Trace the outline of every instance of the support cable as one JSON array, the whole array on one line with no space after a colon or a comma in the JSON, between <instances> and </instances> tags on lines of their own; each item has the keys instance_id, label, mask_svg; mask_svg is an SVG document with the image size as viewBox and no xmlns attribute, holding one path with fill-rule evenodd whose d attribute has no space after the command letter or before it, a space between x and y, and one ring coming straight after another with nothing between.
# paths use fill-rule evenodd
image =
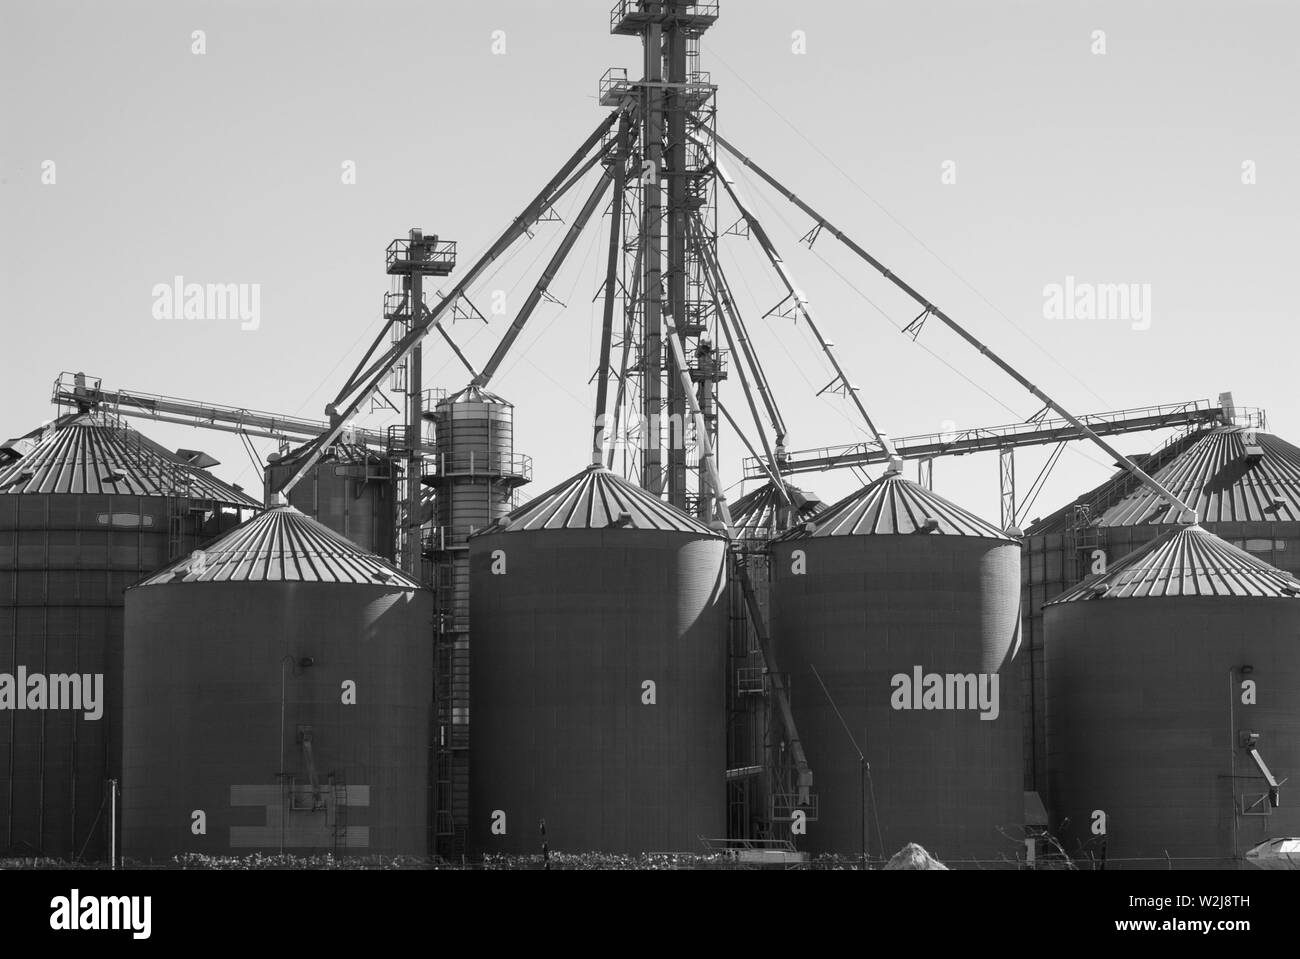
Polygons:
<instances>
[{"instance_id":1,"label":"support cable","mask_svg":"<svg viewBox=\"0 0 1300 959\"><path fill-rule=\"evenodd\" d=\"M713 133L716 142L752 170L771 187L820 224L854 253L880 272L882 276L918 303L1042 402L1068 421L1176 510L1178 523L1198 523L1197 512L1108 443L1094 431L1036 386L939 308L933 304L819 213L718 134Z\"/></svg>"},{"instance_id":2,"label":"support cable","mask_svg":"<svg viewBox=\"0 0 1300 959\"><path fill-rule=\"evenodd\" d=\"M890 472L901 471L902 465L889 438L878 429L866 409L856 389L850 382L834 350L834 345L823 336L806 302L800 294L787 267L759 221L739 195L733 181L719 161L717 167L719 178L729 196L749 225L751 231L758 239L763 250L782 281L795 308L803 317L831 364L839 380L872 434L890 459ZM727 147L726 141L719 135L712 133L718 143Z\"/></svg>"}]
</instances>

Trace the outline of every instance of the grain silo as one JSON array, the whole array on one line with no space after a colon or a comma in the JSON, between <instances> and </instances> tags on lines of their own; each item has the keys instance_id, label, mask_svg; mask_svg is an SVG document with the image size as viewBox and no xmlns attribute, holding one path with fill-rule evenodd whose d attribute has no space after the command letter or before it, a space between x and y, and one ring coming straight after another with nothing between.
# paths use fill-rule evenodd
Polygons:
<instances>
[{"instance_id":1,"label":"grain silo","mask_svg":"<svg viewBox=\"0 0 1300 959\"><path fill-rule=\"evenodd\" d=\"M286 497L289 504L354 542L363 549L390 560L395 557L396 516L394 503L395 485L391 459L364 447L350 443L338 443L329 447ZM264 472L268 487L276 490L299 469L310 444L282 456L273 453Z\"/></svg>"},{"instance_id":2,"label":"grain silo","mask_svg":"<svg viewBox=\"0 0 1300 959\"><path fill-rule=\"evenodd\" d=\"M127 592L122 817L124 855L155 861L188 852L225 855L283 851L298 854L423 855L427 852L428 734L432 708L432 600L427 590L392 565L288 506L269 510L181 562L167 567ZM194 832L200 811L205 831Z\"/></svg>"},{"instance_id":3,"label":"grain silo","mask_svg":"<svg viewBox=\"0 0 1300 959\"><path fill-rule=\"evenodd\" d=\"M43 707L0 710L0 854L105 860L109 853L109 780L120 777L123 591L134 582L260 509L259 503L192 464L212 459L172 453L106 413L84 410L4 444L0 457L0 672L45 685L49 695L61 677L82 676L82 697L100 692L96 711L56 708L52 698Z\"/></svg>"},{"instance_id":4,"label":"grain silo","mask_svg":"<svg viewBox=\"0 0 1300 959\"><path fill-rule=\"evenodd\" d=\"M1078 859L1105 860L1106 868L1237 867L1245 852L1270 837L1300 835L1300 807L1288 801L1274 807L1264 769L1277 781L1300 774L1300 581L1197 526L1175 528L1111 564L1106 573L1089 579L1045 606L1048 803L1052 825L1067 854Z\"/></svg>"},{"instance_id":5,"label":"grain silo","mask_svg":"<svg viewBox=\"0 0 1300 959\"><path fill-rule=\"evenodd\" d=\"M724 686L726 620L725 539L705 525L601 467L593 465L470 539L471 598L474 641L471 669L475 716L471 746L471 847L479 853L536 853L541 849L540 821L551 849L632 854L657 851L700 851L700 839L724 836L725 765Z\"/></svg>"},{"instance_id":6,"label":"grain silo","mask_svg":"<svg viewBox=\"0 0 1300 959\"><path fill-rule=\"evenodd\" d=\"M450 859L464 855L468 828L470 713L470 586L468 537L505 515L513 506L517 488L531 480L531 459L513 452L513 405L495 394L474 385L439 400L430 414L435 428L436 456L426 480L435 489L435 521L424 553L432 562L435 588L437 711L435 735L435 794L434 827L437 851Z\"/></svg>"},{"instance_id":7,"label":"grain silo","mask_svg":"<svg viewBox=\"0 0 1300 959\"><path fill-rule=\"evenodd\" d=\"M1141 467L1187 505L1197 510L1204 528L1282 570L1300 575L1300 449L1275 435L1262 432L1261 414L1237 410L1236 417L1249 424L1196 430L1177 435L1148 456L1136 458ZM1043 673L1043 606L1062 592L1104 569L1106 564L1177 526L1178 512L1123 469L1106 482L1047 517L1029 524L1024 541L1024 579L1023 596L1027 683L1025 687L1026 747L1026 788L1046 790L1045 679Z\"/></svg>"},{"instance_id":8,"label":"grain silo","mask_svg":"<svg viewBox=\"0 0 1300 959\"><path fill-rule=\"evenodd\" d=\"M886 856L914 841L945 862L1014 860L1020 850L1024 802L1021 778L1021 724L1014 664L1019 629L1019 545L998 528L892 472L847 497L773 544L773 639L777 662L790 674L793 713L815 778L819 818L808 825L807 848L814 853L859 854L864 843L872 856Z\"/></svg>"}]
</instances>

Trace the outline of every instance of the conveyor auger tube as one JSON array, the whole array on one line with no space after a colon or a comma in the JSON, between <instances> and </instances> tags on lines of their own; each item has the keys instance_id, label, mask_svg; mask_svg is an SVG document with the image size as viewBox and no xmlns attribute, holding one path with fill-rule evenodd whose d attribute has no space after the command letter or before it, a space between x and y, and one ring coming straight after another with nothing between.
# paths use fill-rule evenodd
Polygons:
<instances>
[{"instance_id":1,"label":"conveyor auger tube","mask_svg":"<svg viewBox=\"0 0 1300 959\"><path fill-rule=\"evenodd\" d=\"M330 406L335 412L331 417L331 427L309 445L299 469L279 489L286 494L312 469L327 447L331 445L391 369L409 353L486 268L508 249L539 217L608 152L608 147L598 150L584 162L583 158L597 145L622 114L618 111L611 112L497 240L463 276L454 289L420 319L413 320L411 328L401 339L363 371L355 372Z\"/></svg>"},{"instance_id":2,"label":"conveyor auger tube","mask_svg":"<svg viewBox=\"0 0 1300 959\"><path fill-rule=\"evenodd\" d=\"M690 382L684 353L673 316L664 316L667 336L679 376L683 379L684 393L692 413L701 450L700 459L715 493L718 510L722 518L730 545L729 552L733 568L741 585L750 619L758 638L769 680L772 686L788 739L788 744L797 772L798 805L809 805L813 776L800 741L783 677L777 668L770 646L766 624L754 593L747 566L742 562L736 549L735 529L717 469L716 462L706 425Z\"/></svg>"},{"instance_id":3,"label":"conveyor auger tube","mask_svg":"<svg viewBox=\"0 0 1300 959\"><path fill-rule=\"evenodd\" d=\"M1135 463L1114 448L1095 432L1023 376L1000 357L894 273L810 206L716 132L708 131L722 147L803 212L814 219L819 227L823 228L878 271L888 280L924 308L927 313L936 317L1047 406L1069 422L1145 485L1177 510L1179 523L1196 524L1199 520L1198 512L1145 472Z\"/></svg>"},{"instance_id":4,"label":"conveyor auger tube","mask_svg":"<svg viewBox=\"0 0 1300 959\"><path fill-rule=\"evenodd\" d=\"M833 343L825 339L808 305L802 297L791 273L761 223L739 193L724 167L718 161L716 165L720 182L755 236L773 268L780 278L794 309L801 315L833 368L837 379L856 408L869 430L888 457L888 471L894 473L901 472L902 464L889 437L878 429L839 361Z\"/></svg>"}]
</instances>

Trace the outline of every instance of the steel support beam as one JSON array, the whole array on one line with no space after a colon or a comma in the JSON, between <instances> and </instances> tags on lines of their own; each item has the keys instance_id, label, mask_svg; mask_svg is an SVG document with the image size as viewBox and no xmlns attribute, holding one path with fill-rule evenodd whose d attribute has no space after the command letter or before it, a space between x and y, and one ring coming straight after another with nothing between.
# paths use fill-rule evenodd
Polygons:
<instances>
[{"instance_id":1,"label":"steel support beam","mask_svg":"<svg viewBox=\"0 0 1300 959\"><path fill-rule=\"evenodd\" d=\"M615 164L609 164L604 171L540 277L483 370L472 381L475 386L484 388L493 377L562 266L589 220L599 206L610 186Z\"/></svg>"},{"instance_id":2,"label":"steel support beam","mask_svg":"<svg viewBox=\"0 0 1300 959\"><path fill-rule=\"evenodd\" d=\"M620 116L619 110L608 115L521 213L459 281L456 287L419 321L412 324L412 329L397 343L363 372L352 377L350 382L330 405L331 427L318 437L299 470L280 489L286 493L313 468L325 448L334 442L349 420L378 386L393 365L400 362L489 265L502 255L556 201L589 169L601 159L605 151L598 151L583 164L583 159L599 143ZM353 397L340 414L337 410L348 395Z\"/></svg>"},{"instance_id":3,"label":"steel support beam","mask_svg":"<svg viewBox=\"0 0 1300 959\"><path fill-rule=\"evenodd\" d=\"M895 438L893 442L899 455L909 458L933 458L1056 443L1087 438L1082 431L1067 420L1054 419L1045 421L975 428L954 433L937 433ZM1090 414L1080 417L1099 435L1118 435L1177 427L1211 425L1226 422L1222 409L1205 401L1190 402L1140 410ZM783 462L783 472L788 474L864 466L887 461L888 456L881 448L862 443L794 452ZM744 464L746 478L755 478L761 474L758 464L748 461Z\"/></svg>"},{"instance_id":4,"label":"steel support beam","mask_svg":"<svg viewBox=\"0 0 1300 959\"><path fill-rule=\"evenodd\" d=\"M1001 514L1001 526L1004 531L1009 531L1016 526L1016 502L1015 479L1014 447L1006 447L999 450L999 470Z\"/></svg>"},{"instance_id":5,"label":"steel support beam","mask_svg":"<svg viewBox=\"0 0 1300 959\"><path fill-rule=\"evenodd\" d=\"M895 458L895 451L888 437L877 428L839 361L832 342L825 339L783 260L761 224L748 206L741 198L730 177L719 161L718 166L719 178L729 196L745 220L787 290L787 295L795 310L801 314L833 367L837 378L871 433L890 459ZM715 134L718 143L724 144L723 139ZM891 463L892 468L901 468L899 463Z\"/></svg>"}]
</instances>

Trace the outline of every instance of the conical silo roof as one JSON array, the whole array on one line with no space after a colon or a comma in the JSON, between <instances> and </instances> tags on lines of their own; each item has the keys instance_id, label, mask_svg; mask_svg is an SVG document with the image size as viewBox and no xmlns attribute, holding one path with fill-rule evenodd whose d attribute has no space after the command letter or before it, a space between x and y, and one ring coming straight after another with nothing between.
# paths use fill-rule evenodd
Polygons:
<instances>
[{"instance_id":1,"label":"conical silo roof","mask_svg":"<svg viewBox=\"0 0 1300 959\"><path fill-rule=\"evenodd\" d=\"M480 403L497 404L512 407L511 403L498 395L478 386L471 385L438 401L437 405L464 403Z\"/></svg>"},{"instance_id":2,"label":"conical silo roof","mask_svg":"<svg viewBox=\"0 0 1300 959\"><path fill-rule=\"evenodd\" d=\"M175 583L222 582L307 582L365 584L417 589L422 585L382 558L362 548L321 523L286 505L269 509L237 527L192 555L173 563L141 582L140 586Z\"/></svg>"},{"instance_id":3,"label":"conical silo roof","mask_svg":"<svg viewBox=\"0 0 1300 959\"><path fill-rule=\"evenodd\" d=\"M1138 461L1147 472L1189 506L1196 509L1201 523L1300 521L1300 449L1272 434L1234 426L1188 433ZM1055 513L1031 525L1027 532L1032 535L1062 531L1076 526L1076 507L1086 506L1090 514L1089 525L1100 527L1177 524L1177 510L1126 471L1119 471L1109 480Z\"/></svg>"},{"instance_id":4,"label":"conical silo roof","mask_svg":"<svg viewBox=\"0 0 1300 959\"><path fill-rule=\"evenodd\" d=\"M604 467L590 466L484 529L481 533L521 532L526 531L622 528L626 529L672 531L712 536L720 535L703 523L672 506Z\"/></svg>"},{"instance_id":5,"label":"conical silo roof","mask_svg":"<svg viewBox=\"0 0 1300 959\"><path fill-rule=\"evenodd\" d=\"M383 463L386 459L376 451L360 444L339 442L328 446L319 459L335 464L362 465ZM282 456L269 462L270 466L287 466L301 461L314 447L312 442L306 442L291 449Z\"/></svg>"},{"instance_id":6,"label":"conical silo roof","mask_svg":"<svg viewBox=\"0 0 1300 959\"><path fill-rule=\"evenodd\" d=\"M790 531L782 539L872 535L895 535L924 534L988 538L1011 541L1011 537L999 528L916 483L896 474L887 474L841 500L816 516L811 522Z\"/></svg>"},{"instance_id":7,"label":"conical silo roof","mask_svg":"<svg viewBox=\"0 0 1300 959\"><path fill-rule=\"evenodd\" d=\"M34 444L22 444L27 451L0 467L0 493L33 494L109 494L195 498L236 506L260 509L263 504L199 468L194 467L137 431L94 413L68 415L27 436Z\"/></svg>"},{"instance_id":8,"label":"conical silo roof","mask_svg":"<svg viewBox=\"0 0 1300 959\"><path fill-rule=\"evenodd\" d=\"M744 538L767 538L779 535L791 526L809 520L826 509L826 505L816 495L784 483L789 500L782 496L774 482L770 480L731 503L730 511L734 527L738 536Z\"/></svg>"},{"instance_id":9,"label":"conical silo roof","mask_svg":"<svg viewBox=\"0 0 1300 959\"><path fill-rule=\"evenodd\" d=\"M1209 597L1258 597L1293 598L1300 594L1300 581L1197 525L1178 528L1161 535L1111 564L1107 571L1083 582L1046 605L1097 599L1116 599L1190 596Z\"/></svg>"}]
</instances>

